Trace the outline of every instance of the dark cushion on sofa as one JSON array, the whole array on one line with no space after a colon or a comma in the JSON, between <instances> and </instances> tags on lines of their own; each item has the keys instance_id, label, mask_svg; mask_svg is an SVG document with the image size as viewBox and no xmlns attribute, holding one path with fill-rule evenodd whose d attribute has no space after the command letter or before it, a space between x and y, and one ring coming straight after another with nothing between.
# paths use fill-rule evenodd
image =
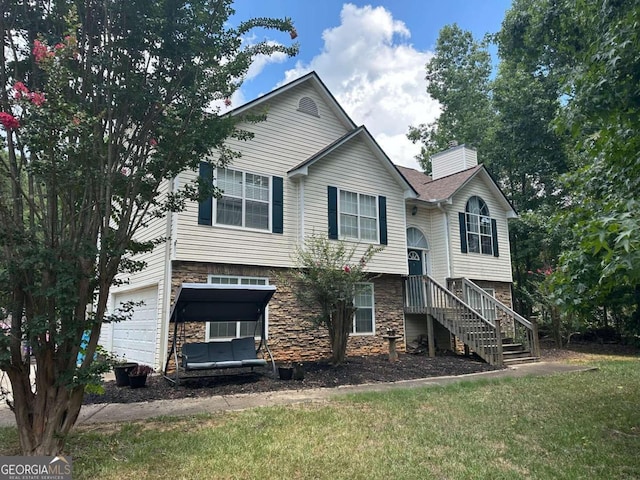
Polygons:
<instances>
[{"instance_id":1,"label":"dark cushion on sofa","mask_svg":"<svg viewBox=\"0 0 640 480\"><path fill-rule=\"evenodd\" d=\"M266 360L257 358L255 348L255 341L253 337L244 337L240 338L235 338L230 341L212 342L201 342L185 343L182 347L182 356L183 367L187 370L199 370L221 368L246 367L263 366L267 365Z\"/></svg>"},{"instance_id":2,"label":"dark cushion on sofa","mask_svg":"<svg viewBox=\"0 0 640 480\"><path fill-rule=\"evenodd\" d=\"M195 343L187 343L183 344L182 349L183 361L190 363L201 363L209 361L208 343L200 342Z\"/></svg>"},{"instance_id":3,"label":"dark cushion on sofa","mask_svg":"<svg viewBox=\"0 0 640 480\"><path fill-rule=\"evenodd\" d=\"M263 366L267 364L266 360L257 358L255 347L255 341L253 337L244 337L240 338L234 338L231 343L233 352L234 360L242 362L242 366Z\"/></svg>"},{"instance_id":4,"label":"dark cushion on sofa","mask_svg":"<svg viewBox=\"0 0 640 480\"><path fill-rule=\"evenodd\" d=\"M223 341L217 342L208 342L208 360L216 362L233 361L234 359L231 342L227 341Z\"/></svg>"}]
</instances>

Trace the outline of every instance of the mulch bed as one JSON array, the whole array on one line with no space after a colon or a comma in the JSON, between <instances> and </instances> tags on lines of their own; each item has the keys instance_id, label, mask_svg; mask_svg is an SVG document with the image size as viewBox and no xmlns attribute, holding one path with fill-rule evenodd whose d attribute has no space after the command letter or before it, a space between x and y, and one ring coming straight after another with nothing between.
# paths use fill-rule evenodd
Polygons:
<instances>
[{"instance_id":1,"label":"mulch bed","mask_svg":"<svg viewBox=\"0 0 640 480\"><path fill-rule=\"evenodd\" d=\"M128 387L117 387L113 381L104 382L105 393L101 395L89 394L85 395L84 403L126 403L150 401L164 399L175 399L263 392L283 390L304 389L382 382L391 382L412 379L465 374L495 370L497 369L474 357L466 357L449 353L444 353L432 358L422 355L400 354L398 362L390 363L386 355L348 358L345 364L335 367L326 361L304 362L305 379L284 381L272 375L269 368L264 369L259 373L247 373L246 369L242 371L222 370L214 377L189 380L176 388L159 374L149 377L145 388L132 389ZM542 361L562 361L588 359L590 354L612 354L639 357L640 350L636 347L617 344L573 343L566 348L555 348L550 341L542 341Z\"/></svg>"},{"instance_id":2,"label":"mulch bed","mask_svg":"<svg viewBox=\"0 0 640 480\"><path fill-rule=\"evenodd\" d=\"M174 399L262 392L297 389L305 389L382 382L391 382L411 379L464 374L495 370L495 368L478 359L452 354L443 354L433 358L421 355L400 354L397 362L391 363L386 355L359 357L351 357L342 365L334 367L326 361L304 362L304 380L291 380L285 381L273 376L270 367L251 373L245 369L235 372L231 370L220 370L214 377L186 380L177 388L160 375L153 375L148 378L146 387L134 389L127 387L117 387L113 381L104 382L105 393L101 395L91 394L85 395L84 404L101 403L127 403L149 401L164 399Z\"/></svg>"}]
</instances>

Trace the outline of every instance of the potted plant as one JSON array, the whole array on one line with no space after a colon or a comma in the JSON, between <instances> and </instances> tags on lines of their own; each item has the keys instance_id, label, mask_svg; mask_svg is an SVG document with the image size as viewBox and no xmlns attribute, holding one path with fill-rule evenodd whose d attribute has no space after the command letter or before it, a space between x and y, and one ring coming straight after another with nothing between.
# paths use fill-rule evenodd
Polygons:
<instances>
[{"instance_id":1,"label":"potted plant","mask_svg":"<svg viewBox=\"0 0 640 480\"><path fill-rule=\"evenodd\" d=\"M129 374L132 370L138 366L138 364L134 362L128 362L125 360L114 364L114 368L113 366L117 386L121 387L130 385L129 380Z\"/></svg>"},{"instance_id":2,"label":"potted plant","mask_svg":"<svg viewBox=\"0 0 640 480\"><path fill-rule=\"evenodd\" d=\"M138 365L129 372L129 383L132 389L133 388L145 387L148 374L153 373L153 368L147 365Z\"/></svg>"},{"instance_id":3,"label":"potted plant","mask_svg":"<svg viewBox=\"0 0 640 480\"><path fill-rule=\"evenodd\" d=\"M300 381L304 380L305 372L304 368L304 364L300 362L296 362L293 366L292 378L295 380Z\"/></svg>"},{"instance_id":4,"label":"potted plant","mask_svg":"<svg viewBox=\"0 0 640 480\"><path fill-rule=\"evenodd\" d=\"M280 380L291 380L293 375L293 368L291 364L292 363L285 363L280 365L279 364L278 371Z\"/></svg>"}]
</instances>

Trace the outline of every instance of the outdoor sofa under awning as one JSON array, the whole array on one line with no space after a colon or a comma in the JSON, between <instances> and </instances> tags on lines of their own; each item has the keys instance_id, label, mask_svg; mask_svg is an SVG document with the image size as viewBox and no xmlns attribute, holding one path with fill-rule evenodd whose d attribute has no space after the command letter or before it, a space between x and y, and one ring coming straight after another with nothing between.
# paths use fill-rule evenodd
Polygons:
<instances>
[{"instance_id":1,"label":"outdoor sofa under awning","mask_svg":"<svg viewBox=\"0 0 640 480\"><path fill-rule=\"evenodd\" d=\"M264 314L268 304L276 290L276 286L266 285L217 285L198 283L183 283L177 293L171 312L169 321L174 323L174 330L171 350L168 355L164 371L166 377L171 354L174 354L176 366L176 383L179 379L178 374L179 366L177 349L178 325L190 322L210 322L249 321L260 322L261 326L259 350L263 344L271 360L272 365L275 372L275 363L267 345L266 332L266 325L264 321Z\"/></svg>"}]
</instances>

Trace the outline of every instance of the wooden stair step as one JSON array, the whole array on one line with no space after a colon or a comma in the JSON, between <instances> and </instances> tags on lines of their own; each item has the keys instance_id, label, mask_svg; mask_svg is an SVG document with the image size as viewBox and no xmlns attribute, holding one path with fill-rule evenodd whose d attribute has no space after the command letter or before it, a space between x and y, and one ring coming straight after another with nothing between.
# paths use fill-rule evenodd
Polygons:
<instances>
[{"instance_id":1,"label":"wooden stair step","mask_svg":"<svg viewBox=\"0 0 640 480\"><path fill-rule=\"evenodd\" d=\"M524 351L524 347L522 343L505 343L503 340L503 345L502 343L504 353L505 352L512 351Z\"/></svg>"},{"instance_id":2,"label":"wooden stair step","mask_svg":"<svg viewBox=\"0 0 640 480\"><path fill-rule=\"evenodd\" d=\"M522 354L531 355L531 351L528 349L520 348L522 349L514 350L504 350L503 348L503 353L504 355L513 356L521 355Z\"/></svg>"},{"instance_id":3,"label":"wooden stair step","mask_svg":"<svg viewBox=\"0 0 640 480\"><path fill-rule=\"evenodd\" d=\"M539 357L535 357L529 356L527 357L505 358L503 360L504 365L513 365L517 364L530 363L537 362L541 359Z\"/></svg>"}]
</instances>

